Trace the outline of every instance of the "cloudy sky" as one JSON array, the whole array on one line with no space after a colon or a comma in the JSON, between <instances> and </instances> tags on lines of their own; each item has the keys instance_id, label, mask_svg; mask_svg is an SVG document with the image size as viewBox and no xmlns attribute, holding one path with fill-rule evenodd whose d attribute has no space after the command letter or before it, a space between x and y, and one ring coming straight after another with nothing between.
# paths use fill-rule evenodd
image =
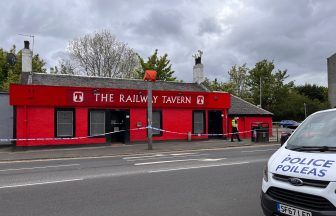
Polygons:
<instances>
[{"instance_id":1,"label":"cloudy sky","mask_svg":"<svg viewBox=\"0 0 336 216\"><path fill-rule=\"evenodd\" d=\"M120 0L56 0L25 0L2 0L0 4L1 12L0 27L0 47L7 50L14 44L19 48L23 47L23 40L31 39L18 34L30 34L35 35L34 53L39 53L41 57L47 61L48 67L56 65L65 52L69 41L85 34L106 29L110 30L119 40L125 42L143 57L147 57L157 48L160 54L168 53L177 77L185 81L192 81L192 69L194 62L192 55L200 48L204 53L202 60L205 67L205 75L211 79L217 78L223 81L228 79L227 71L235 64L239 65L246 63L251 68L259 61L263 59L273 60L278 69L287 69L291 80L295 80L296 84L313 83L327 86L326 58L336 52L336 1L332 0L226 0L161 0L136 0L132 1Z\"/></svg>"}]
</instances>

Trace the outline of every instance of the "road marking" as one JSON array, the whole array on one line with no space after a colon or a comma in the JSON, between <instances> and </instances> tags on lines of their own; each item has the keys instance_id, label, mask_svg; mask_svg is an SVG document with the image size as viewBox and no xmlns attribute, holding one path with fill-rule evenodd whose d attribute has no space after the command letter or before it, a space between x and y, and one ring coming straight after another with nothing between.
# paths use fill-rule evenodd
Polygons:
<instances>
[{"instance_id":1,"label":"road marking","mask_svg":"<svg viewBox=\"0 0 336 216\"><path fill-rule=\"evenodd\" d=\"M240 151L246 153L251 152L262 152L271 151L275 151L279 149L263 149L261 150L256 150L242 151Z\"/></svg>"},{"instance_id":2,"label":"road marking","mask_svg":"<svg viewBox=\"0 0 336 216\"><path fill-rule=\"evenodd\" d=\"M199 161L210 162L214 162L219 161L227 158L204 158L206 159L202 159Z\"/></svg>"},{"instance_id":3,"label":"road marking","mask_svg":"<svg viewBox=\"0 0 336 216\"><path fill-rule=\"evenodd\" d=\"M200 159L185 159L183 160L176 160L162 161L148 162L140 163L136 163L134 164L135 166L148 165L156 164L169 163L181 162L192 161L197 161Z\"/></svg>"},{"instance_id":4,"label":"road marking","mask_svg":"<svg viewBox=\"0 0 336 216\"><path fill-rule=\"evenodd\" d=\"M22 168L18 168L6 169L0 170L0 172L13 171L27 170L42 169L52 168L65 167L75 166L79 166L81 164L67 164L65 165L55 165L51 166L35 167Z\"/></svg>"},{"instance_id":5,"label":"road marking","mask_svg":"<svg viewBox=\"0 0 336 216\"><path fill-rule=\"evenodd\" d=\"M139 159L145 158L158 157L166 156L163 154L157 154L153 155L149 155L141 156L129 157L127 157L121 158L125 160Z\"/></svg>"},{"instance_id":6,"label":"road marking","mask_svg":"<svg viewBox=\"0 0 336 216\"><path fill-rule=\"evenodd\" d=\"M174 157L183 156L195 155L198 153L174 153L170 154L161 154L149 155L141 156L129 157L125 157L121 159L128 160L139 160L152 158L163 157L172 157L170 156Z\"/></svg>"},{"instance_id":7,"label":"road marking","mask_svg":"<svg viewBox=\"0 0 336 216\"><path fill-rule=\"evenodd\" d=\"M80 181L85 180L81 178L77 179L70 179L55 181L43 182L31 183L27 184L13 185L0 186L0 189L12 188L21 187L31 186L40 185L50 184L61 183L69 182Z\"/></svg>"},{"instance_id":8,"label":"road marking","mask_svg":"<svg viewBox=\"0 0 336 216\"><path fill-rule=\"evenodd\" d=\"M116 158L128 156L132 155L136 155L140 156L141 155L145 156L149 154L147 153L140 153L138 154L126 154L112 155L98 156L78 157L71 157L43 159L26 159L20 160L4 161L0 161L0 164L22 163L45 162L52 161L61 161L80 160L99 159ZM266 146L270 147L271 146L280 146L280 144L262 144L264 145L252 146L247 146L249 145L243 146L228 147L214 148L208 148L189 150L182 150L164 151L159 154L168 154L174 152L178 153L187 152L195 152L210 151L214 151L223 150L223 151L248 148L261 148Z\"/></svg>"},{"instance_id":9,"label":"road marking","mask_svg":"<svg viewBox=\"0 0 336 216\"><path fill-rule=\"evenodd\" d=\"M198 153L174 153L169 155L174 156L181 156L190 155L194 155Z\"/></svg>"},{"instance_id":10,"label":"road marking","mask_svg":"<svg viewBox=\"0 0 336 216\"><path fill-rule=\"evenodd\" d=\"M223 160L227 158L218 158L214 159L208 158L200 158L202 159L196 158L198 159L189 159L177 160L161 161L148 162L140 163L136 163L134 164L135 166L148 165L156 164L169 163L181 162L192 161L196 161L209 162Z\"/></svg>"},{"instance_id":11,"label":"road marking","mask_svg":"<svg viewBox=\"0 0 336 216\"><path fill-rule=\"evenodd\" d=\"M167 155L157 158L159 157L149 157L143 158L133 159L129 159L126 161L140 161L147 160L164 159L168 159L188 157L193 157L206 156L210 154L203 153L205 154L201 153L202 154L194 153L196 154L188 155L190 154L186 155L177 155L175 156Z\"/></svg>"},{"instance_id":12,"label":"road marking","mask_svg":"<svg viewBox=\"0 0 336 216\"><path fill-rule=\"evenodd\" d=\"M226 163L218 164L208 165L196 166L186 167L176 168L168 169L154 170L148 171L148 173L152 173L165 172L173 171L186 170L192 169L205 168L213 167L226 166L239 165L243 164L247 164L250 162L238 162L236 163Z\"/></svg>"}]
</instances>

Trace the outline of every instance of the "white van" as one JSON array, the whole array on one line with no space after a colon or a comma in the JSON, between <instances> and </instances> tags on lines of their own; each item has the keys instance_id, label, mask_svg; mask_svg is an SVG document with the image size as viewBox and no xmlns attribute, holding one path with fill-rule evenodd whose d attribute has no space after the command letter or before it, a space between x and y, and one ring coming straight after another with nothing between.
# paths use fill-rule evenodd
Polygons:
<instances>
[{"instance_id":1,"label":"white van","mask_svg":"<svg viewBox=\"0 0 336 216\"><path fill-rule=\"evenodd\" d=\"M265 168L262 185L261 204L263 211L266 216L336 216L336 109L327 110L315 113L308 117L294 132L280 149L275 152L269 160Z\"/></svg>"}]
</instances>

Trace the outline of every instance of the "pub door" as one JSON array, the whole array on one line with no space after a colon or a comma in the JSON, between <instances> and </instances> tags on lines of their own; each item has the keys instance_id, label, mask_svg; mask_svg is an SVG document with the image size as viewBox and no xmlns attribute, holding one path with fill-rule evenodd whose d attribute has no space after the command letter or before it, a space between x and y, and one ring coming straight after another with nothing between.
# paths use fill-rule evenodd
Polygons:
<instances>
[{"instance_id":1,"label":"pub door","mask_svg":"<svg viewBox=\"0 0 336 216\"><path fill-rule=\"evenodd\" d=\"M106 133L112 132L113 133L108 134L106 138L107 138L107 142L118 143L122 143L129 144L130 140L130 133L129 129L130 125L130 119L129 110L109 110L107 111L106 120Z\"/></svg>"},{"instance_id":2,"label":"pub door","mask_svg":"<svg viewBox=\"0 0 336 216\"><path fill-rule=\"evenodd\" d=\"M222 121L223 123L222 116L222 111L214 110L210 110L212 111L208 111L208 133L211 134L223 134L223 126ZM215 135L213 136L209 136L209 138L223 138L223 135Z\"/></svg>"}]
</instances>

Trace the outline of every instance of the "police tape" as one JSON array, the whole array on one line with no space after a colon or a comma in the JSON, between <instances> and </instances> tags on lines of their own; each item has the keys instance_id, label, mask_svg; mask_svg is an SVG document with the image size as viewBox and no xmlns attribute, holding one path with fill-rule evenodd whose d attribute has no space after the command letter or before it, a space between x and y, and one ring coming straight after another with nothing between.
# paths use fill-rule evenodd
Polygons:
<instances>
[{"instance_id":1,"label":"police tape","mask_svg":"<svg viewBox=\"0 0 336 216\"><path fill-rule=\"evenodd\" d=\"M252 132L255 133L262 133L266 134L270 132L262 131L260 130L262 129L256 129L239 132L229 133L214 134L204 133L199 133L181 132L171 131L158 128L148 126L147 128L152 128L154 130L169 133L180 135L188 135L190 134L192 136L226 136L236 134L243 134ZM255 136L256 136L256 134L252 134Z\"/></svg>"},{"instance_id":2,"label":"police tape","mask_svg":"<svg viewBox=\"0 0 336 216\"><path fill-rule=\"evenodd\" d=\"M97 138L111 134L112 134L129 131L133 131L146 129L149 127L139 127L141 128L137 128L125 130L121 130L110 132L99 134L92 135L88 136L70 137L63 137L37 138L15 138L17 139L12 138L4 139L0 139L0 142L4 142L21 141L44 141L63 140L77 140L91 138Z\"/></svg>"},{"instance_id":3,"label":"police tape","mask_svg":"<svg viewBox=\"0 0 336 216\"><path fill-rule=\"evenodd\" d=\"M259 133L267 133L269 132L259 131L261 129L257 129L239 132L231 133L212 134L206 133L197 133L183 132L179 132L167 130L162 129L149 126L145 127L143 127L124 130L121 130L110 132L99 134L92 135L88 136L70 137L60 137L40 138L16 138L0 139L0 142L24 141L44 141L65 140L77 140L91 138L97 138L111 134L114 134L122 132L131 131L135 131L147 129L150 129L163 132L180 135L184 135L189 136L187 135L196 136L226 136L236 134L241 134L253 132L254 133L258 132ZM253 134L254 137L257 134Z\"/></svg>"}]
</instances>

